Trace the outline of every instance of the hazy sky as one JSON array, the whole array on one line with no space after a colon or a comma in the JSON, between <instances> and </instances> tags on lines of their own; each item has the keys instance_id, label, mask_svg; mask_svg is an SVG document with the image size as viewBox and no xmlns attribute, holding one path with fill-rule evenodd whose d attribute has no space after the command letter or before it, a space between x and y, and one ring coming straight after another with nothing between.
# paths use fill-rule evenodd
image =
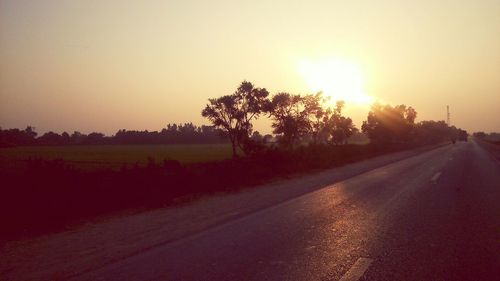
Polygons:
<instances>
[{"instance_id":1,"label":"hazy sky","mask_svg":"<svg viewBox=\"0 0 500 281\"><path fill-rule=\"evenodd\" d=\"M97 130L111 135L121 128L158 130L170 122L208 123L199 115L208 98L229 94L245 79L274 93L281 91L304 94L317 90L309 79L332 76L333 98L337 95L335 85L354 78L357 87L373 99L395 105L403 103L415 107L419 113L418 120L428 119L441 120L446 119L446 105L450 104L453 124L468 130L500 131L500 1L436 1L331 1L256 1L164 1L86 0L48 1L0 0L0 124L1 128L35 126L39 132L51 130L58 132L79 130L86 133ZM369 108L366 102L347 102L347 112L359 127ZM352 66L357 76L342 76L343 71L349 72L350 67L328 67L330 61ZM261 132L270 132L266 122L260 122L257 127ZM304 71L304 63L319 69Z\"/></svg>"}]
</instances>

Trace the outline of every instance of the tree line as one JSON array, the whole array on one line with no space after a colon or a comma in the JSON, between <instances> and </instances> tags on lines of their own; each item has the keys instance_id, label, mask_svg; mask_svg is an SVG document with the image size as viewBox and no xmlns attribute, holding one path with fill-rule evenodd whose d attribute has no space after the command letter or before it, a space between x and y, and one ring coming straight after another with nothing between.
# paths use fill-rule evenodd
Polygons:
<instances>
[{"instance_id":1,"label":"tree line","mask_svg":"<svg viewBox=\"0 0 500 281\"><path fill-rule=\"evenodd\" d=\"M482 131L478 131L480 132L476 132L472 135L476 138L486 141L498 144L500 144L500 133L495 132L487 133L486 133Z\"/></svg>"},{"instance_id":2,"label":"tree line","mask_svg":"<svg viewBox=\"0 0 500 281\"><path fill-rule=\"evenodd\" d=\"M280 146L287 150L292 150L302 145L321 145L328 144L339 145L346 144L348 138L359 131L353 123L351 118L343 115L344 101L339 101L332 107L325 106L328 99L320 93L303 95L280 92L271 97L267 89L254 86L251 82L243 81L233 94L209 99L208 103L202 111L202 116L206 117L215 127L223 130L228 137L232 145L233 157L237 157L238 147L247 155L267 148L252 137L253 133L253 121L264 115L271 119L273 131ZM373 143L384 144L399 143L428 144L448 140L467 140L467 131L448 126L444 121L422 121L416 124L417 111L410 106L402 105L393 106L374 103L368 115L367 120L362 123L361 131L368 136Z\"/></svg>"},{"instance_id":3,"label":"tree line","mask_svg":"<svg viewBox=\"0 0 500 281\"><path fill-rule=\"evenodd\" d=\"M189 122L184 124L169 124L160 131L139 131L122 129L112 136L106 136L101 133L95 132L88 134L84 134L76 131L71 134L64 132L60 134L51 131L39 136L33 127L29 126L24 130L16 129L0 129L0 147L36 145L84 145L107 144L196 144L201 143L205 144L216 143L227 143L227 138L225 138L223 131L212 126L196 126Z\"/></svg>"},{"instance_id":4,"label":"tree line","mask_svg":"<svg viewBox=\"0 0 500 281\"><path fill-rule=\"evenodd\" d=\"M343 115L344 101L338 101L333 105L329 106L328 98L321 93L303 95L280 92L272 96L265 88L260 88L247 81L243 81L234 93L210 99L200 114L211 122L211 126L196 126L191 123L179 124L169 124L160 131L151 131L119 130L114 136L106 136L102 133L94 132L87 135L76 131L71 134L64 132L60 134L48 131L39 137L34 128L29 126L25 130L15 129L0 130L0 146L37 145L142 144L177 144L230 143L232 147L233 157L237 157L240 151L247 155L254 154L270 148L291 151L304 146L333 145L345 145L350 137L363 132L374 144L388 145L397 143L419 145L447 141L466 140L468 135L466 131L447 124L443 121L428 120L416 122L417 112L413 107L402 104L394 106L389 105L373 104L360 130L354 125L351 118ZM270 118L273 135L263 136L253 128L254 121L261 117ZM270 142L277 145L270 146Z\"/></svg>"}]
</instances>

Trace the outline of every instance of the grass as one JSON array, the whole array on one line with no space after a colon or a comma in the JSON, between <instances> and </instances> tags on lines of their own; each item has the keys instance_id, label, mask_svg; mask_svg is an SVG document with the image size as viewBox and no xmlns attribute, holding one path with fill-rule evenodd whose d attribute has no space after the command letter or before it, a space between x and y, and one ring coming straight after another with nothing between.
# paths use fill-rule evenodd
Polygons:
<instances>
[{"instance_id":1,"label":"grass","mask_svg":"<svg viewBox=\"0 0 500 281\"><path fill-rule=\"evenodd\" d=\"M62 159L76 168L87 170L91 170L97 168L109 168L116 169L121 167L125 163L129 165L139 164L139 166L144 166L147 162L149 157L153 158L156 162L161 162L165 159L176 160L182 163L196 163L221 160L231 158L231 146L228 144L184 144L182 145L96 145L74 146L37 146L4 148L0 148L0 167L22 167L24 162L28 159L33 158L40 158L45 160Z\"/></svg>"}]
</instances>

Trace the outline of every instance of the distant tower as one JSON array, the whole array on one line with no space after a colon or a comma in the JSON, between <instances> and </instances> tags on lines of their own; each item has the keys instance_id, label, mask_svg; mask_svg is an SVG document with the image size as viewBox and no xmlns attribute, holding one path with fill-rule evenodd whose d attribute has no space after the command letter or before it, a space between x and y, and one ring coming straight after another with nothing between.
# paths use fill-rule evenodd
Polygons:
<instances>
[{"instance_id":1,"label":"distant tower","mask_svg":"<svg viewBox=\"0 0 500 281\"><path fill-rule=\"evenodd\" d=\"M450 126L451 125L450 122L450 114L449 105L447 105L447 125Z\"/></svg>"}]
</instances>

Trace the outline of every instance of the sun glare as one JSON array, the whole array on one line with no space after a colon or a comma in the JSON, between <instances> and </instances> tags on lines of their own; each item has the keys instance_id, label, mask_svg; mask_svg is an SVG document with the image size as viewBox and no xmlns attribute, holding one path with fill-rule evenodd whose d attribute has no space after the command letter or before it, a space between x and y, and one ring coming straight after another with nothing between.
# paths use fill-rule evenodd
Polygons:
<instances>
[{"instance_id":1,"label":"sun glare","mask_svg":"<svg viewBox=\"0 0 500 281\"><path fill-rule=\"evenodd\" d=\"M299 71L307 84L311 91L315 92L322 91L326 97L330 97L332 101L344 100L348 103L363 104L368 104L373 102L373 98L366 94L363 88L364 84L363 74L358 66L348 61L338 60L323 60L321 61L303 61L299 63Z\"/></svg>"}]
</instances>

